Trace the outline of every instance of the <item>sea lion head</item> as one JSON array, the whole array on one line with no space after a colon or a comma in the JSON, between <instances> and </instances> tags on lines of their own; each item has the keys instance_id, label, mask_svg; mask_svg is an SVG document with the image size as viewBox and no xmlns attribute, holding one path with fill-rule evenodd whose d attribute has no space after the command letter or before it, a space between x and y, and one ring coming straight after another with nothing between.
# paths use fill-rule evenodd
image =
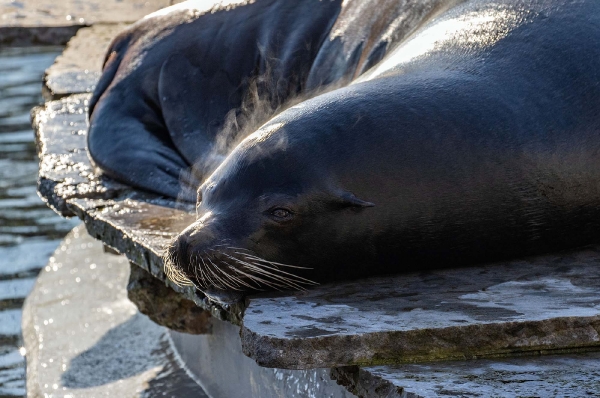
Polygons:
<instances>
[{"instance_id":1,"label":"sea lion head","mask_svg":"<svg viewBox=\"0 0 600 398\"><path fill-rule=\"evenodd\" d=\"M341 186L335 172L326 141L314 139L319 133L311 130L309 126L314 119L298 110L287 110L285 116L277 117L241 142L198 190L197 219L173 241L165 256L167 273L173 281L194 285L204 292L216 289L222 291L245 291L271 289L301 289L307 285L352 275L351 270L340 268L361 257L354 249L364 248L365 223L361 213L375 204L360 199Z\"/></svg>"}]
</instances>

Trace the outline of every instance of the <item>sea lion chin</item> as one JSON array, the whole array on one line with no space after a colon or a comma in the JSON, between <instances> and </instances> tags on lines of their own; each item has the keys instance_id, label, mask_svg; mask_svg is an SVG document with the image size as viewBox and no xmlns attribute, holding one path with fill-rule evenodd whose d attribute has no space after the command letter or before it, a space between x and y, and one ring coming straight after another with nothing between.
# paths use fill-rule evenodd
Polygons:
<instances>
[{"instance_id":1,"label":"sea lion chin","mask_svg":"<svg viewBox=\"0 0 600 398\"><path fill-rule=\"evenodd\" d=\"M538 0L472 0L455 7L425 26L354 83L306 101L279 114L236 147L198 190L198 220L178 236L166 254L167 271L173 280L193 284L201 290L297 289L327 281L495 261L575 247L600 241L600 88L600 3L594 0L575 1Z\"/></svg>"}]
</instances>

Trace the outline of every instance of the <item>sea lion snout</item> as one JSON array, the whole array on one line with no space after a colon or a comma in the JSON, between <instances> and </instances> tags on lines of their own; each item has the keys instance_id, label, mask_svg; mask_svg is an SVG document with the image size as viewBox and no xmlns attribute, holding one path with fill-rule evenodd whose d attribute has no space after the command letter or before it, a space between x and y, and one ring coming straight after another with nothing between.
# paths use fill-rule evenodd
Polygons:
<instances>
[{"instance_id":1,"label":"sea lion snout","mask_svg":"<svg viewBox=\"0 0 600 398\"><path fill-rule=\"evenodd\" d=\"M199 275L203 275L198 268L202 263L204 252L210 247L213 234L209 231L210 229L203 220L198 220L189 226L176 237L171 243L164 254L165 264L165 271L168 277L175 282L182 285L193 285L197 287L202 285Z\"/></svg>"},{"instance_id":2,"label":"sea lion snout","mask_svg":"<svg viewBox=\"0 0 600 398\"><path fill-rule=\"evenodd\" d=\"M262 290L266 288L282 290L289 289L301 289L312 282L296 274L303 268L266 260L248 247L247 239L232 237L230 221L214 217L200 216L198 220L187 228L174 239L164 255L165 263L165 271L168 277L177 284L193 286L211 296L215 295L215 291L235 291L242 292L256 290Z\"/></svg>"}]
</instances>

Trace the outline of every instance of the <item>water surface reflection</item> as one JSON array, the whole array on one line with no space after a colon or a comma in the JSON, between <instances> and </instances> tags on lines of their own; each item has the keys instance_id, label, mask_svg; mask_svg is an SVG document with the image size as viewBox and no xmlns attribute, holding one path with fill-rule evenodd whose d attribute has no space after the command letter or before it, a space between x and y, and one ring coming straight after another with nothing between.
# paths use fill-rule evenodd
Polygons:
<instances>
[{"instance_id":1,"label":"water surface reflection","mask_svg":"<svg viewBox=\"0 0 600 398\"><path fill-rule=\"evenodd\" d=\"M19 351L21 344L21 308L24 300L34 283L38 271L43 267L63 236L78 223L74 220L64 220L45 206L36 193L36 184L38 164L29 115L32 107L42 102L41 93L41 83L44 70L51 65L61 49L56 47L0 49L0 397L25 397L25 381L24 360Z\"/></svg>"}]
</instances>

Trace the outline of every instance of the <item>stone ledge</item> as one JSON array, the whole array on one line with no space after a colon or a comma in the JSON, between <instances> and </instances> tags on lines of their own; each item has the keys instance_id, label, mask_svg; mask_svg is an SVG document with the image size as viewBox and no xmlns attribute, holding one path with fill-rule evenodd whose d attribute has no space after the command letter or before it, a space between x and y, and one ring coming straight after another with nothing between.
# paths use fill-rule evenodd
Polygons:
<instances>
[{"instance_id":1,"label":"stone ledge","mask_svg":"<svg viewBox=\"0 0 600 398\"><path fill-rule=\"evenodd\" d=\"M66 207L69 199L81 198L110 199L130 191L128 187L100 176L96 176L88 158L86 139L88 126L86 116L89 95L77 95L66 101L55 101L34 109L32 113L32 118L40 162L40 168L38 182L38 190L42 198L50 207L63 216L70 217L74 216L73 212Z\"/></svg>"},{"instance_id":2,"label":"stone ledge","mask_svg":"<svg viewBox=\"0 0 600 398\"><path fill-rule=\"evenodd\" d=\"M362 368L354 367L332 369L332 376L353 393L362 398L430 398L479 396L484 397L587 397L596 396L600 390L600 379L598 370L600 366L600 353L589 353L585 354L557 355L542 357L466 361L437 363L410 364L398 366L383 366Z\"/></svg>"},{"instance_id":3,"label":"stone ledge","mask_svg":"<svg viewBox=\"0 0 600 398\"><path fill-rule=\"evenodd\" d=\"M131 262L129 282L127 286L127 293L129 300L136 304L139 311L156 323L178 332L190 334L210 334L214 320L209 313L182 295L167 287L164 283L136 265Z\"/></svg>"},{"instance_id":4,"label":"stone ledge","mask_svg":"<svg viewBox=\"0 0 600 398\"><path fill-rule=\"evenodd\" d=\"M586 349L600 349L600 251L597 247L581 251L538 257L525 260L461 269L444 270L371 279L325 286L285 297L265 298L250 297L243 321L242 342L246 354L262 365L289 368L331 367L346 364L367 365L393 363L482 358Z\"/></svg>"},{"instance_id":5,"label":"stone ledge","mask_svg":"<svg viewBox=\"0 0 600 398\"><path fill-rule=\"evenodd\" d=\"M167 278L163 271L163 262L161 256L172 238L195 218L193 214L185 211L173 208L175 204L169 201L151 196L138 195L134 199L126 195L111 201L102 200L74 199L68 200L68 208L76 215L83 220L90 235L102 241L119 252L125 254L129 260L141 267L182 295L187 299L192 301L218 319L226 320L235 324L240 324L243 311L243 303L226 306L211 302L200 292L188 287L179 287Z\"/></svg>"}]
</instances>

